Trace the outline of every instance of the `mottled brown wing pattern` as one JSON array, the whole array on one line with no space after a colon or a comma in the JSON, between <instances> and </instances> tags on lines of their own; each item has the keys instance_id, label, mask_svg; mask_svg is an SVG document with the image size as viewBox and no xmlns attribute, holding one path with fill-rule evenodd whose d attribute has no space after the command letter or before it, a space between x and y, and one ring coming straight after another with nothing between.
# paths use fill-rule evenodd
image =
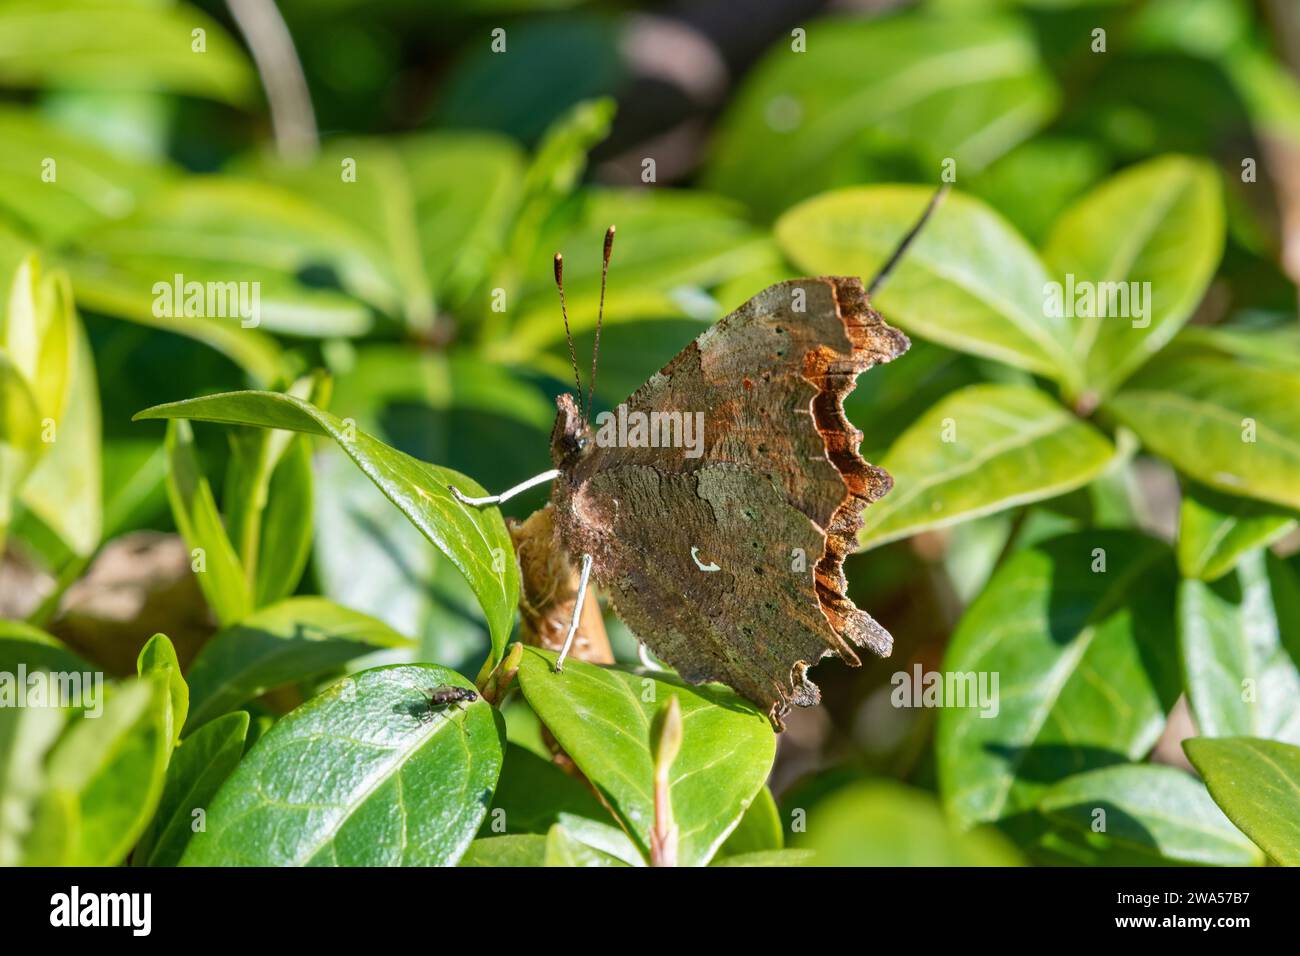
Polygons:
<instances>
[{"instance_id":1,"label":"mottled brown wing pattern","mask_svg":"<svg viewBox=\"0 0 1300 956\"><path fill-rule=\"evenodd\" d=\"M843 415L842 400L860 372L901 355L910 343L870 308L858 279L825 277L787 281L770 287L701 335L625 402L628 412L703 413L703 443L697 458L683 448L603 446L556 464L562 472L553 492L559 537L571 555L592 554L594 576L631 630L689 682L722 681L765 707L778 728L792 704L812 705L819 697L804 671L830 652L855 665L854 644L886 656L892 643L888 633L847 598L842 561L853 548L863 509L890 489L889 475L863 461L857 452L860 436ZM583 431L572 402L563 396L556 434Z\"/></svg>"}]
</instances>

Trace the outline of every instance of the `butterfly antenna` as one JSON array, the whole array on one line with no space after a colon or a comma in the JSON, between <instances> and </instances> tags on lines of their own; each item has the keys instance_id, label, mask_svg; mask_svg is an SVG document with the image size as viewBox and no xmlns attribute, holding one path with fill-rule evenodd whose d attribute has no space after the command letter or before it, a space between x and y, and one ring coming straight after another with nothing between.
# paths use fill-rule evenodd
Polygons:
<instances>
[{"instance_id":1,"label":"butterfly antenna","mask_svg":"<svg viewBox=\"0 0 1300 956\"><path fill-rule=\"evenodd\" d=\"M889 258L872 280L867 291L869 296L873 295L885 282L951 188L948 183L944 183L933 195L922 214L906 235L902 239Z\"/></svg>"},{"instance_id":2,"label":"butterfly antenna","mask_svg":"<svg viewBox=\"0 0 1300 956\"><path fill-rule=\"evenodd\" d=\"M585 420L585 412L583 408L583 397L578 366L576 359L576 352L568 318L563 283L563 259L561 253L556 252L554 258L554 275L559 295L571 363L575 375L576 399L579 404L579 410Z\"/></svg>"},{"instance_id":3,"label":"butterfly antenna","mask_svg":"<svg viewBox=\"0 0 1300 956\"><path fill-rule=\"evenodd\" d=\"M594 407L594 394L597 372L597 365L606 288L606 284L609 265L615 233L615 226L612 225L607 229L604 240L600 296L593 351L592 368L589 386L590 390L587 405L588 411Z\"/></svg>"}]
</instances>

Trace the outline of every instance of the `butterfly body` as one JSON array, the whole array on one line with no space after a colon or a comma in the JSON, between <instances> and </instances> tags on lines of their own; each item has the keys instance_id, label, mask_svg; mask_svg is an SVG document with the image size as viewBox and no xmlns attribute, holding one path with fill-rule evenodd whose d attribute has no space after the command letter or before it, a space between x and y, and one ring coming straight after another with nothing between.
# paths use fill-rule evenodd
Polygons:
<instances>
[{"instance_id":1,"label":"butterfly body","mask_svg":"<svg viewBox=\"0 0 1300 956\"><path fill-rule=\"evenodd\" d=\"M890 477L858 456L860 436L843 415L842 400L860 372L901 355L910 343L870 308L858 279L827 277L787 281L770 287L699 336L624 403L626 417L658 415L659 428L645 441L626 441L625 432L585 422L571 396L562 395L551 445L557 476L552 495L558 543L571 555L591 555L591 572L635 635L690 682L721 681L766 708L775 727L792 705L815 705L818 689L804 676L807 669L829 653L858 664L854 646L886 656L892 642L888 633L847 598L841 564L854 547L863 509L890 489ZM703 426L691 447L673 447L673 425L692 422Z\"/></svg>"}]
</instances>

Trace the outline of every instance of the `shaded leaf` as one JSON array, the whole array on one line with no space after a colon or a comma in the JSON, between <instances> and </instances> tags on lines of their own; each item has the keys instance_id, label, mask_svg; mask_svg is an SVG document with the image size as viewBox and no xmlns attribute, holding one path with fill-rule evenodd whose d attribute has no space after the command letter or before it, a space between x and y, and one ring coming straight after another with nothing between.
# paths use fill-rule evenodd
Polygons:
<instances>
[{"instance_id":1,"label":"shaded leaf","mask_svg":"<svg viewBox=\"0 0 1300 956\"><path fill-rule=\"evenodd\" d=\"M167 492L176 525L190 553L197 580L212 611L221 624L229 625L245 617L252 610L252 601L243 567L227 533L208 482L200 467L189 421L175 420L168 423L166 442L168 458Z\"/></svg>"},{"instance_id":2,"label":"shaded leaf","mask_svg":"<svg viewBox=\"0 0 1300 956\"><path fill-rule=\"evenodd\" d=\"M778 807L769 788L765 786L759 792L736 827L719 850L714 865L721 865L721 858L741 855L756 857L783 850L784 844L784 832ZM764 865L758 863L746 865Z\"/></svg>"},{"instance_id":3,"label":"shaded leaf","mask_svg":"<svg viewBox=\"0 0 1300 956\"><path fill-rule=\"evenodd\" d=\"M540 867L545 865L547 837L540 834L523 833L475 839L457 864L462 867Z\"/></svg>"},{"instance_id":4,"label":"shaded leaf","mask_svg":"<svg viewBox=\"0 0 1300 956\"><path fill-rule=\"evenodd\" d=\"M188 673L191 706L185 734L220 715L235 709L264 692L287 683L308 680L378 648L408 646L409 640L375 619L318 597L294 597L260 610L214 636L201 648Z\"/></svg>"},{"instance_id":5,"label":"shaded leaf","mask_svg":"<svg viewBox=\"0 0 1300 956\"><path fill-rule=\"evenodd\" d=\"M939 788L947 811L963 825L1000 819L1034 807L1050 784L1084 770L1139 759L1156 744L1179 689L1174 626L1175 569L1172 555L1164 544L1129 531L1096 530L1064 535L1019 551L1003 564L963 616L944 659L943 675L987 675L990 690L994 674L999 683L990 708L947 706L938 714L936 748Z\"/></svg>"},{"instance_id":6,"label":"shaded leaf","mask_svg":"<svg viewBox=\"0 0 1300 956\"><path fill-rule=\"evenodd\" d=\"M179 862L194 832L195 810L206 811L216 793L242 757L249 724L249 715L241 710L210 721L182 742L172 755L167 771L163 792L155 815L133 854L133 864L145 866L174 866Z\"/></svg>"},{"instance_id":7,"label":"shaded leaf","mask_svg":"<svg viewBox=\"0 0 1300 956\"><path fill-rule=\"evenodd\" d=\"M1167 861L1212 865L1251 866L1263 862L1259 850L1236 829L1212 800L1202 784L1184 771L1168 766L1134 764L1102 768L1066 778L1049 789L1039 806L1048 816L1104 845L1113 844L1154 855L1151 865ZM1096 833L1099 820L1104 831Z\"/></svg>"},{"instance_id":8,"label":"shaded leaf","mask_svg":"<svg viewBox=\"0 0 1300 956\"><path fill-rule=\"evenodd\" d=\"M1244 553L1273 543L1296 527L1297 519L1293 511L1250 499L1222 493L1193 481L1188 481L1183 484L1176 552L1182 576L1214 581L1233 569Z\"/></svg>"},{"instance_id":9,"label":"shaded leaf","mask_svg":"<svg viewBox=\"0 0 1300 956\"><path fill-rule=\"evenodd\" d=\"M772 216L799 199L840 182L873 178L860 171L874 152L904 153L923 169L935 169L944 158L953 157L962 171L973 173L1034 132L1049 118L1057 94L1026 29L1015 21L991 18L952 17L930 14L874 19L827 18L807 25L806 52L795 52L788 40L780 40L748 78L724 119L706 173L706 186L739 198L765 216Z\"/></svg>"},{"instance_id":10,"label":"shaded leaf","mask_svg":"<svg viewBox=\"0 0 1300 956\"><path fill-rule=\"evenodd\" d=\"M795 849L813 850L812 866L1013 866L1021 864L1017 852L995 830L958 831L946 821L938 805L928 794L891 781L871 781L845 786L810 809L806 832L794 836Z\"/></svg>"},{"instance_id":11,"label":"shaded leaf","mask_svg":"<svg viewBox=\"0 0 1300 956\"><path fill-rule=\"evenodd\" d=\"M1244 555L1235 571L1210 584L1189 578L1180 583L1178 599L1180 645L1188 698L1201 733L1210 737L1241 736L1269 737L1300 744L1300 582L1287 564L1262 550Z\"/></svg>"}]
</instances>

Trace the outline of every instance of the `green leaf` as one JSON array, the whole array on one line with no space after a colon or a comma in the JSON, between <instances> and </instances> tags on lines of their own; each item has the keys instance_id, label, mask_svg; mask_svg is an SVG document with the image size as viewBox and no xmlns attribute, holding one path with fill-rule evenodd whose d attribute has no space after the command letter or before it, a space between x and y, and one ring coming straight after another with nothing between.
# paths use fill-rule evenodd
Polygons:
<instances>
[{"instance_id":1,"label":"green leaf","mask_svg":"<svg viewBox=\"0 0 1300 956\"><path fill-rule=\"evenodd\" d=\"M189 690L185 680L172 642L162 633L154 635L142 648L137 659L137 670L140 677L157 672L165 674L168 687L169 701L169 723L172 730L171 738L174 745L178 742L188 714L189 706Z\"/></svg>"},{"instance_id":2,"label":"green leaf","mask_svg":"<svg viewBox=\"0 0 1300 956\"><path fill-rule=\"evenodd\" d=\"M540 867L545 865L547 836L529 833L499 836L474 840L460 860L458 865L462 867Z\"/></svg>"},{"instance_id":3,"label":"green leaf","mask_svg":"<svg viewBox=\"0 0 1300 956\"><path fill-rule=\"evenodd\" d=\"M55 419L48 450L39 460L25 482L19 496L21 504L54 532L72 553L87 559L99 545L103 524L103 491L101 485L101 412L94 358L85 331L72 313L71 292L66 290L61 300L70 317L72 341L68 361L67 389L60 416Z\"/></svg>"},{"instance_id":4,"label":"green leaf","mask_svg":"<svg viewBox=\"0 0 1300 956\"><path fill-rule=\"evenodd\" d=\"M221 625L230 625L246 616L253 607L243 567L228 536L209 484L199 465L191 427L187 421L175 420L168 424L166 440L168 459L167 489L173 517L190 553L197 580L212 611Z\"/></svg>"},{"instance_id":5,"label":"green leaf","mask_svg":"<svg viewBox=\"0 0 1300 956\"><path fill-rule=\"evenodd\" d=\"M669 785L674 817L679 830L678 863L684 866L704 865L715 854L757 795L771 767L776 742L768 721L755 707L719 685L690 687L661 676L652 678L569 660L561 674L554 673L554 654L526 646L518 680L529 705L631 833L643 855L647 856L654 822L653 779L650 726L659 703L675 694L681 707L684 729L682 748L672 765Z\"/></svg>"},{"instance_id":6,"label":"green leaf","mask_svg":"<svg viewBox=\"0 0 1300 956\"><path fill-rule=\"evenodd\" d=\"M961 619L941 668L944 675L986 675L990 691L998 680L992 708L946 706L938 715L936 749L939 788L948 813L962 825L995 820L1033 809L1049 784L1072 774L1114 763L1139 760L1157 741L1179 690L1174 627L1176 574L1172 555L1164 544L1132 532L1095 530L1061 536L1016 552L998 571Z\"/></svg>"},{"instance_id":7,"label":"green leaf","mask_svg":"<svg viewBox=\"0 0 1300 956\"><path fill-rule=\"evenodd\" d=\"M285 431L236 429L229 433L231 449L223 496L232 537L256 608L265 606L294 593L312 547L313 481L310 437ZM329 393L329 380L321 376L304 376L287 389L287 393L306 401L321 400Z\"/></svg>"},{"instance_id":8,"label":"green leaf","mask_svg":"<svg viewBox=\"0 0 1300 956\"><path fill-rule=\"evenodd\" d=\"M889 320L909 332L950 347L1064 381L1077 376L1067 351L1069 332L1065 320L1046 313L1043 295L1049 276L1034 250L1000 215L979 200L955 192L945 198L873 302ZM881 269L933 197L933 188L920 186L878 186L845 189L822 194L788 211L776 224L775 235L784 253L801 268L812 273L862 276L867 282Z\"/></svg>"},{"instance_id":9,"label":"green leaf","mask_svg":"<svg viewBox=\"0 0 1300 956\"><path fill-rule=\"evenodd\" d=\"M1115 450L1107 438L1038 389L1023 385L979 384L953 391L911 425L878 463L895 479L893 492L867 509L859 543L871 547L927 529L941 527L1069 492L1090 482L1115 461Z\"/></svg>"},{"instance_id":10,"label":"green leaf","mask_svg":"<svg viewBox=\"0 0 1300 956\"><path fill-rule=\"evenodd\" d=\"M125 91L156 90L202 96L238 105L249 103L256 88L255 75L240 49L217 23L192 6L143 2L105 3L101 0L11 0L0 6L0 29L7 41L0 55L0 84L25 86L80 87ZM196 52L192 35L196 28L204 32L204 49Z\"/></svg>"},{"instance_id":11,"label":"green leaf","mask_svg":"<svg viewBox=\"0 0 1300 956\"><path fill-rule=\"evenodd\" d=\"M1102 768L1066 778L1049 789L1040 803L1040 809L1058 822L1085 835L1088 841L1153 854L1152 865L1168 861L1208 865L1251 866L1262 863L1262 853L1233 826L1211 799L1204 786L1184 771L1169 766L1134 764ZM1105 828L1097 833L1098 823Z\"/></svg>"},{"instance_id":12,"label":"green leaf","mask_svg":"<svg viewBox=\"0 0 1300 956\"><path fill-rule=\"evenodd\" d=\"M13 519L13 501L39 456L39 410L31 388L22 374L13 364L4 351L0 350L0 553L2 553L8 528Z\"/></svg>"},{"instance_id":13,"label":"green leaf","mask_svg":"<svg viewBox=\"0 0 1300 956\"><path fill-rule=\"evenodd\" d=\"M816 865L816 853L810 850L788 849L774 850L758 851L718 858L710 865L718 867L794 867Z\"/></svg>"},{"instance_id":14,"label":"green leaf","mask_svg":"<svg viewBox=\"0 0 1300 956\"><path fill-rule=\"evenodd\" d=\"M137 414L134 419L183 418L299 431L332 437L358 466L403 513L465 576L483 608L492 634L492 660L499 660L511 629L519 595L519 573L510 538L498 508L475 509L458 503L448 488L453 484L468 495L482 495L486 492L472 480L453 471L422 462L383 444L347 422L289 395L252 391L221 394L154 407Z\"/></svg>"},{"instance_id":15,"label":"green leaf","mask_svg":"<svg viewBox=\"0 0 1300 956\"><path fill-rule=\"evenodd\" d=\"M495 710L483 700L429 712L424 692L444 685L473 686L459 674L434 665L401 665L366 670L341 681L281 719L257 742L221 788L207 813L207 831L193 835L181 861L185 865L352 865L453 865L467 849L487 810L502 763L503 729Z\"/></svg>"},{"instance_id":16,"label":"green leaf","mask_svg":"<svg viewBox=\"0 0 1300 956\"><path fill-rule=\"evenodd\" d=\"M1205 781L1211 795L1232 822L1278 863L1289 866L1300 866L1300 747L1275 741L1244 737L1214 739L1199 737L1185 740L1183 745L1189 759Z\"/></svg>"},{"instance_id":17,"label":"green leaf","mask_svg":"<svg viewBox=\"0 0 1300 956\"><path fill-rule=\"evenodd\" d=\"M554 826L547 832L543 866L549 867L610 867L645 866L644 861L630 839L621 831L614 827L579 818L567 818Z\"/></svg>"},{"instance_id":18,"label":"green leaf","mask_svg":"<svg viewBox=\"0 0 1300 956\"><path fill-rule=\"evenodd\" d=\"M311 164L287 163L268 151L238 168L292 191L342 217L370 236L391 257L403 294L402 313L409 327L427 330L432 326L437 305L457 305L482 282L492 261L503 249L509 218L517 206L523 164L519 149L509 139L482 133L437 133L388 141L380 139L346 139L329 142Z\"/></svg>"},{"instance_id":19,"label":"green leaf","mask_svg":"<svg viewBox=\"0 0 1300 956\"><path fill-rule=\"evenodd\" d=\"M163 791L155 815L133 854L133 864L144 866L175 866L180 860L194 832L196 810L206 813L212 799L242 758L250 715L240 710L210 721L183 741L173 754L168 767Z\"/></svg>"},{"instance_id":20,"label":"green leaf","mask_svg":"<svg viewBox=\"0 0 1300 956\"><path fill-rule=\"evenodd\" d=\"M404 298L396 268L382 248L356 225L289 191L266 183L212 176L189 178L154 192L131 217L102 225L78 237L77 250L62 261L73 276L78 299L88 306L128 320L165 325L183 333L204 323L221 324L240 335L259 329L310 337L362 335L374 326L374 310L399 316Z\"/></svg>"},{"instance_id":21,"label":"green leaf","mask_svg":"<svg viewBox=\"0 0 1300 956\"><path fill-rule=\"evenodd\" d=\"M410 641L377 620L319 597L294 597L258 611L214 636L203 646L189 670L190 710L185 730L187 735L209 720L233 710L265 692L288 683L308 680L378 648L408 646Z\"/></svg>"},{"instance_id":22,"label":"green leaf","mask_svg":"<svg viewBox=\"0 0 1300 956\"><path fill-rule=\"evenodd\" d=\"M599 308L602 235L612 223L618 228L605 303L605 324L684 316L709 319L720 317L720 310L701 290L773 263L777 257L768 238L747 221L745 210L736 203L705 194L676 191L585 189L573 217L561 217L541 234L538 245L563 252L565 291L570 327L575 337L594 328ZM551 270L537 265L525 271L520 304L509 313L517 316L510 336L487 342L488 354L498 361L519 360L564 340L564 326L555 322L555 286Z\"/></svg>"},{"instance_id":23,"label":"green leaf","mask_svg":"<svg viewBox=\"0 0 1300 956\"><path fill-rule=\"evenodd\" d=\"M0 707L0 866L11 867L19 865L24 859L24 846L35 822L35 815L45 776L44 759L63 727L66 712L50 707L18 707L10 705ZM13 680L11 671L3 671L5 677Z\"/></svg>"},{"instance_id":24,"label":"green leaf","mask_svg":"<svg viewBox=\"0 0 1300 956\"><path fill-rule=\"evenodd\" d=\"M74 799L80 823L74 844L70 849L70 859L78 866L112 866L122 863L150 820L161 794L171 745L168 723L168 683L164 674L152 674L108 690L100 717L88 715L78 718L51 754L48 770L48 786Z\"/></svg>"},{"instance_id":25,"label":"green leaf","mask_svg":"<svg viewBox=\"0 0 1300 956\"><path fill-rule=\"evenodd\" d=\"M583 817L598 821L610 821L610 814L587 786L549 761L514 743L507 745L502 774L493 798L492 809L484 826L483 837L499 832L514 834L544 834L564 816ZM497 830L498 826L504 826L504 831Z\"/></svg>"},{"instance_id":26,"label":"green leaf","mask_svg":"<svg viewBox=\"0 0 1300 956\"><path fill-rule=\"evenodd\" d=\"M1076 328L1071 350L1075 361L1085 369L1085 388L1102 395L1108 394L1152 355L1167 344L1199 304L1220 260L1224 242L1224 214L1217 172L1209 162L1170 155L1145 162L1107 180L1059 216L1043 252L1053 280L1062 284L1065 313ZM1099 300L1078 319L1068 296L1069 288L1095 289ZM1102 308L1105 284L1123 284L1124 297ZM1146 314L1139 316L1130 294L1145 287L1138 299L1146 301ZM1128 315L1105 316L1100 313L1127 301Z\"/></svg>"},{"instance_id":27,"label":"green leaf","mask_svg":"<svg viewBox=\"0 0 1300 956\"><path fill-rule=\"evenodd\" d=\"M1189 579L1180 582L1178 602L1180 643L1187 694L1201 734L1208 736L1259 736L1300 743L1300 585L1293 570L1272 555L1259 549L1244 556L1235 571L1212 583Z\"/></svg>"},{"instance_id":28,"label":"green leaf","mask_svg":"<svg viewBox=\"0 0 1300 956\"><path fill-rule=\"evenodd\" d=\"M1298 521L1293 511L1250 499L1222 493L1193 481L1186 481L1183 486L1178 529L1177 553L1180 570L1183 576L1212 582L1232 570L1246 552L1272 544L1295 528Z\"/></svg>"},{"instance_id":29,"label":"green leaf","mask_svg":"<svg viewBox=\"0 0 1300 956\"><path fill-rule=\"evenodd\" d=\"M130 161L46 122L37 112L9 107L0 109L0 139L6 146L0 157L0 209L37 239L52 246L60 244L105 221L128 215L149 192L173 177L173 171L165 165ZM40 188L33 188L33 176L41 176ZM0 273L0 282L8 283L8 272Z\"/></svg>"},{"instance_id":30,"label":"green leaf","mask_svg":"<svg viewBox=\"0 0 1300 956\"><path fill-rule=\"evenodd\" d=\"M924 170L937 170L942 159L953 158L963 175L973 173L1033 133L1050 117L1056 98L1055 85L1042 67L1030 32L1014 20L930 15L870 19L827 18L806 25L806 51L796 52L788 39L780 40L748 78L725 117L706 173L705 186L741 199L764 216L772 216L811 193L845 181L880 179L869 161L877 156L887 161L899 154Z\"/></svg>"},{"instance_id":31,"label":"green leaf","mask_svg":"<svg viewBox=\"0 0 1300 956\"><path fill-rule=\"evenodd\" d=\"M36 628L17 620L0 620L0 673L15 673L21 663L29 673L39 670L53 672L90 672L96 669L52 636Z\"/></svg>"},{"instance_id":32,"label":"green leaf","mask_svg":"<svg viewBox=\"0 0 1300 956\"><path fill-rule=\"evenodd\" d=\"M1180 357L1152 362L1131 379L1104 407L1139 436L1146 449L1167 459L1186 474L1223 492L1255 498L1293 509L1300 508L1300 402L1300 373L1245 366L1227 359L1208 357Z\"/></svg>"},{"instance_id":33,"label":"green leaf","mask_svg":"<svg viewBox=\"0 0 1300 956\"><path fill-rule=\"evenodd\" d=\"M778 807L769 788L765 786L761 789L736 828L729 836L718 852L718 858L734 856L757 856L782 850L784 846L784 831ZM715 861L714 865L721 865Z\"/></svg>"},{"instance_id":34,"label":"green leaf","mask_svg":"<svg viewBox=\"0 0 1300 956\"><path fill-rule=\"evenodd\" d=\"M813 850L813 866L1016 866L1021 862L1015 850L995 831L982 829L971 832L958 832L944 817L937 803L927 794L891 781L871 781L847 785L809 809L806 832L794 836L797 849Z\"/></svg>"}]
</instances>

